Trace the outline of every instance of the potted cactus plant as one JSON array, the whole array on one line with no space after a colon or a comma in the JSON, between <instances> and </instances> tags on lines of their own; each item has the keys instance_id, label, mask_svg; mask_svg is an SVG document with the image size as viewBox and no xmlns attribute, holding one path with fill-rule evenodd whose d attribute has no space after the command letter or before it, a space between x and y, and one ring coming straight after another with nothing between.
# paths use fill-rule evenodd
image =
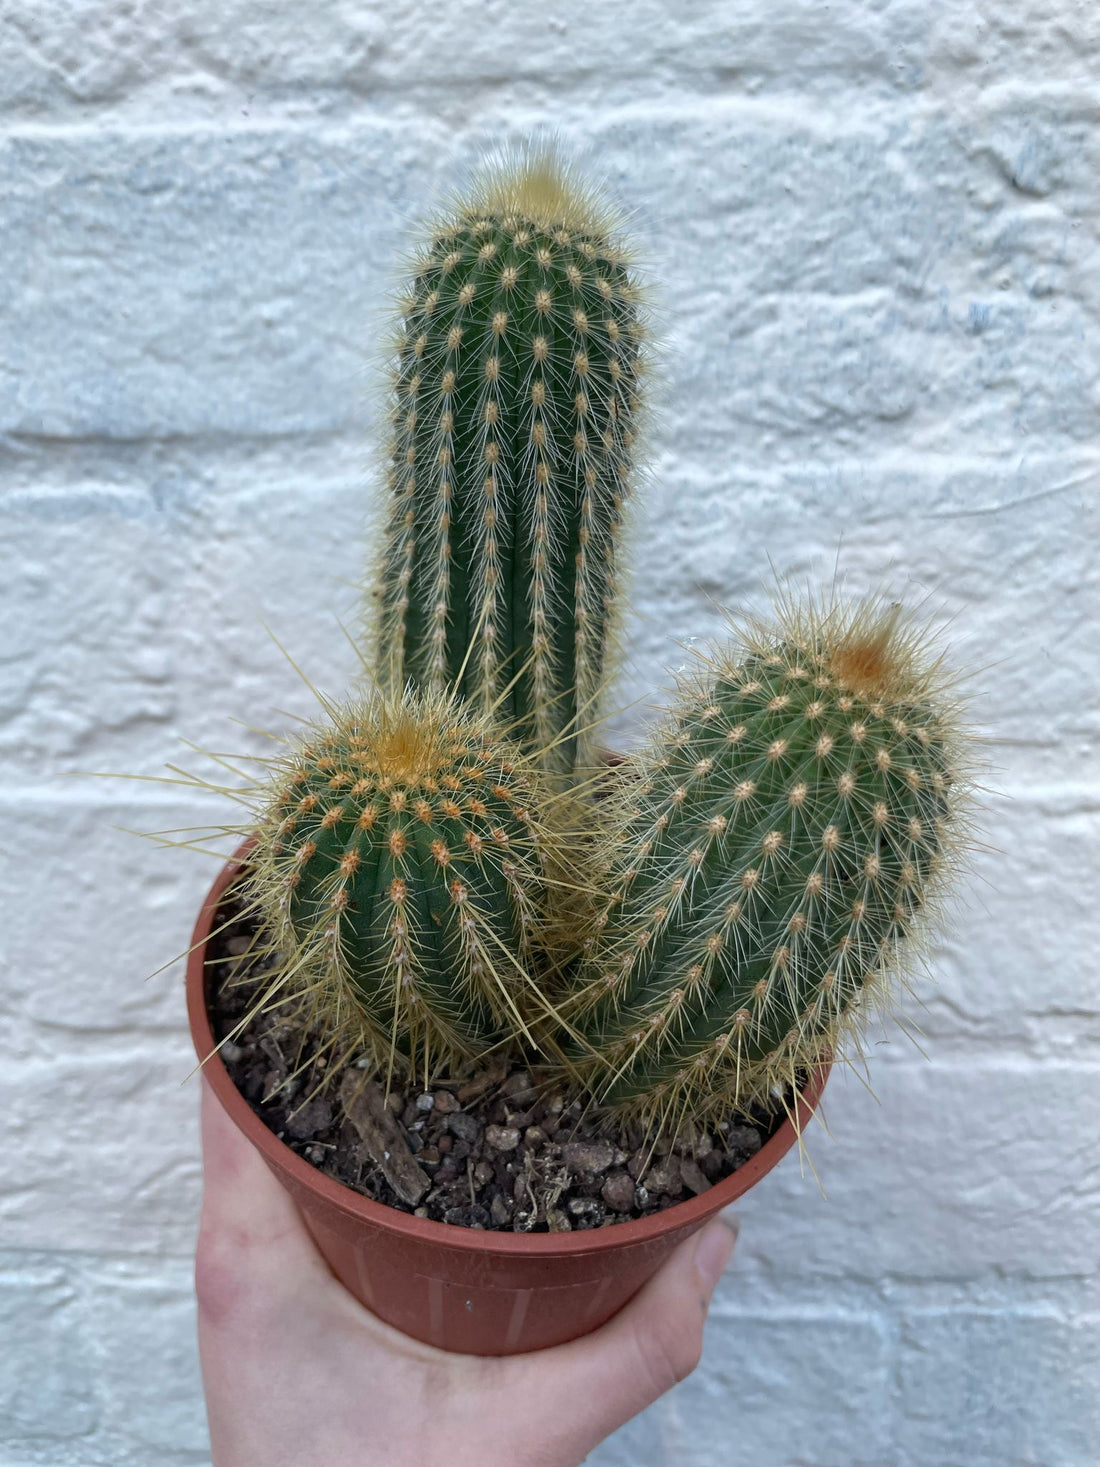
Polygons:
<instances>
[{"instance_id":1,"label":"potted cactus plant","mask_svg":"<svg viewBox=\"0 0 1100 1467\"><path fill-rule=\"evenodd\" d=\"M614 215L550 154L530 153L494 168L433 225L402 304L394 367L387 526L372 578L363 685L261 763L239 849L203 904L187 971L194 1043L218 1098L294 1196L332 1270L369 1307L411 1335L448 1348L498 1355L554 1344L600 1325L642 1285L676 1244L763 1175L796 1141L816 1105L834 1056L850 1051L868 1011L884 1001L929 903L939 893L966 811L965 753L954 707L933 660L895 607L790 602L701 657L643 750L609 767L594 740L618 611L621 527L633 476L646 343L642 292ZM247 1070L247 1045L280 1061Z\"/></svg>"}]
</instances>

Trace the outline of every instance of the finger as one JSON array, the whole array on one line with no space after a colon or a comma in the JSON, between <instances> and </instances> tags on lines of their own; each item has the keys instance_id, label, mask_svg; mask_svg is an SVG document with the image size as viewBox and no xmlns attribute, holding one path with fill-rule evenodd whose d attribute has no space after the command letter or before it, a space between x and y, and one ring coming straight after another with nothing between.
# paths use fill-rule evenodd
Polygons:
<instances>
[{"instance_id":1,"label":"finger","mask_svg":"<svg viewBox=\"0 0 1100 1467\"><path fill-rule=\"evenodd\" d=\"M575 1447L582 1455L693 1371L701 1355L704 1325L713 1292L735 1246L737 1223L719 1218L680 1245L642 1291L602 1328L578 1341L525 1358L540 1382L537 1398L553 1403L570 1400L571 1427L579 1434ZM546 1426L560 1436L562 1416L555 1404L554 1421Z\"/></svg>"},{"instance_id":2,"label":"finger","mask_svg":"<svg viewBox=\"0 0 1100 1467\"><path fill-rule=\"evenodd\" d=\"M295 1204L269 1170L258 1151L231 1120L204 1077L201 1102L204 1185L202 1216L195 1256L195 1285L198 1307L198 1340L214 1460L229 1462L260 1462L266 1455L254 1449L256 1434L281 1435L284 1443L292 1441L296 1421L286 1404L296 1399L290 1384L303 1369L296 1357L302 1339L323 1312L334 1282L316 1251ZM280 1461L309 1461L305 1453L279 1457Z\"/></svg>"},{"instance_id":3,"label":"finger","mask_svg":"<svg viewBox=\"0 0 1100 1467\"><path fill-rule=\"evenodd\" d=\"M198 1262L199 1273L215 1271L221 1276L240 1276L246 1269L290 1276L314 1264L325 1270L296 1205L269 1169L257 1150L232 1122L204 1078L202 1092L202 1136L204 1167L204 1186Z\"/></svg>"}]
</instances>

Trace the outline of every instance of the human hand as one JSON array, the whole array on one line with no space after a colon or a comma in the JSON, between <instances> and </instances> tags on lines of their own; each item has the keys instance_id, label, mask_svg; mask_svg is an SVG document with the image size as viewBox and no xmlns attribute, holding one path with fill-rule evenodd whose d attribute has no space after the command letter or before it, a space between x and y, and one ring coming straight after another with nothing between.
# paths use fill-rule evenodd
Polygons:
<instances>
[{"instance_id":1,"label":"human hand","mask_svg":"<svg viewBox=\"0 0 1100 1467\"><path fill-rule=\"evenodd\" d=\"M716 1220L680 1246L636 1298L600 1329L575 1342L524 1355L498 1358L451 1354L413 1340L374 1317L331 1275L292 1201L204 1084L202 1107L205 1188L196 1263L200 1352L215 1467L571 1467L576 1467L594 1446L693 1370L699 1359L709 1299L735 1245L733 1228Z\"/></svg>"}]
</instances>

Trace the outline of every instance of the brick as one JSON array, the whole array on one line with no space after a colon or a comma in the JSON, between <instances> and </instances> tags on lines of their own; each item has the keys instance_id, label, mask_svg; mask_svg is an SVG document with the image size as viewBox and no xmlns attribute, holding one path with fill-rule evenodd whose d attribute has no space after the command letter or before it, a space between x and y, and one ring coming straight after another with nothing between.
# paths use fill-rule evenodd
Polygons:
<instances>
[{"instance_id":1,"label":"brick","mask_svg":"<svg viewBox=\"0 0 1100 1467\"><path fill-rule=\"evenodd\" d=\"M292 466L283 466L264 484L232 497L211 497L204 507L204 547L200 581L203 654L198 664L194 702L187 715L197 742L220 748L259 747L266 741L249 739L228 723L233 718L283 733L294 726L289 716L316 718L319 704L303 676L315 687L337 697L347 696L362 668L343 628L360 635L363 601L358 587L372 555L371 504L360 466L346 477L311 477L306 488Z\"/></svg>"},{"instance_id":2,"label":"brick","mask_svg":"<svg viewBox=\"0 0 1100 1467\"><path fill-rule=\"evenodd\" d=\"M688 661L676 644L720 635L725 624L720 606L768 609L769 563L795 586L828 586L836 569L842 586L896 596L938 624L953 668L972 675L964 686L978 731L999 741L982 756L993 765L990 827L1010 822L1003 795L1027 803L1048 787L1087 788L1090 746L1097 734L1096 710L1078 692L1091 675L1098 578L1089 550L1097 462L1092 454L1010 465L957 455L922 465L909 454L894 462L775 463L750 472L737 462L737 434L693 447L689 425L676 425L673 442L657 463L639 518L637 585L631 672L621 699L649 701L670 660ZM1034 847L1034 832L1016 859Z\"/></svg>"},{"instance_id":3,"label":"brick","mask_svg":"<svg viewBox=\"0 0 1100 1467\"><path fill-rule=\"evenodd\" d=\"M1087 8L1069 14L1052 0L1010 0L993 15L961 13L944 0L930 6L902 0L875 8L851 6L827 15L811 0L796 0L779 9L762 0L750 0L732 13L717 0L694 7L670 26L668 12L653 0L635 0L626 26L614 11L585 9L580 0L567 0L542 24L522 8L492 4L487 25L472 25L461 7L436 14L408 4L398 11L376 65L380 79L390 83L480 81L483 87L553 77L563 89L571 84L591 109L629 95L629 83L643 78L651 94L713 87L717 94L753 98L783 95L794 103L826 94L863 95L885 102L923 93L939 101L946 84L977 88L1005 77L1043 86L1052 79L1087 90L1090 74L1086 63L1100 53L1100 29Z\"/></svg>"},{"instance_id":4,"label":"brick","mask_svg":"<svg viewBox=\"0 0 1100 1467\"><path fill-rule=\"evenodd\" d=\"M47 1066L75 1052L89 1058L111 1047L127 1051L140 1042L170 1045L177 1056L186 1032L181 966L158 972L187 949L200 904L220 864L195 852L162 850L128 832L182 827L225 816L225 809L194 802L142 803L127 799L88 801L73 781L74 799L20 800L20 840L0 848L0 891L24 890L20 901L11 905L3 936L6 978L0 1009L6 1020L0 1050L6 1057L37 1058ZM171 1090L185 1071L166 1081ZM38 879L26 882L27 871L38 873Z\"/></svg>"},{"instance_id":5,"label":"brick","mask_svg":"<svg viewBox=\"0 0 1100 1467\"><path fill-rule=\"evenodd\" d=\"M0 430L30 435L123 438L248 432L263 435L329 431L355 420L369 329L398 238L395 204L407 198L415 151L402 130L379 126L338 134L220 130L178 135L110 131L61 140L42 135L8 136L0 147L0 195L5 199L7 330L0 358ZM48 258L35 246L46 219L53 245Z\"/></svg>"},{"instance_id":6,"label":"brick","mask_svg":"<svg viewBox=\"0 0 1100 1467\"><path fill-rule=\"evenodd\" d=\"M6 1348L0 1352L0 1455L8 1462L4 1442L23 1439L48 1439L54 1442L77 1439L94 1430L99 1418L97 1391L88 1354L88 1343L75 1290L60 1267L32 1266L24 1270L5 1268L0 1274L0 1314L5 1324Z\"/></svg>"},{"instance_id":7,"label":"brick","mask_svg":"<svg viewBox=\"0 0 1100 1467\"><path fill-rule=\"evenodd\" d=\"M93 1437L81 1438L75 1448L67 1443L46 1442L32 1443L17 1442L5 1444L5 1450L12 1454L4 1457L4 1467L149 1467L150 1461L147 1450L115 1432L99 1432ZM156 1459L156 1467L211 1467L209 1452L205 1450L200 1453L189 1451L160 1451Z\"/></svg>"},{"instance_id":8,"label":"brick","mask_svg":"<svg viewBox=\"0 0 1100 1467\"><path fill-rule=\"evenodd\" d=\"M708 419L737 430L739 445L762 457L773 444L801 441L810 455L919 443L927 450L945 451L961 440L999 447L1040 435L1047 444L1088 445L1090 416L1095 413L1097 360L1080 301L1062 289L1055 300L1030 300L1021 291L996 298L958 278L949 261L940 260L940 288L953 302L945 308L931 293L916 301L899 299L893 289L856 300L805 299L796 288L772 300L728 285L721 297L681 328L686 369L681 371L668 409L677 422L691 421L705 380ZM868 249L863 239L850 243L858 259ZM787 223L780 218L769 227L786 238Z\"/></svg>"},{"instance_id":9,"label":"brick","mask_svg":"<svg viewBox=\"0 0 1100 1467\"><path fill-rule=\"evenodd\" d=\"M978 1313L963 1308L909 1313L903 1319L900 1341L899 1406L902 1418L896 1444L905 1462L936 1462L938 1467L1001 1467L1008 1462L1037 1467L1078 1467L1094 1458L1100 1435L1100 1410L1095 1386L1100 1366L1100 1315L1067 1318L1047 1311L998 1310Z\"/></svg>"},{"instance_id":10,"label":"brick","mask_svg":"<svg viewBox=\"0 0 1100 1467\"><path fill-rule=\"evenodd\" d=\"M97 1361L97 1384L104 1401L104 1430L113 1430L133 1444L135 1452L144 1448L147 1462L171 1451L202 1453L208 1445L195 1333L194 1302L190 1262L171 1261L155 1265L155 1273L132 1263L115 1263L90 1270L88 1290L92 1345Z\"/></svg>"},{"instance_id":11,"label":"brick","mask_svg":"<svg viewBox=\"0 0 1100 1467\"><path fill-rule=\"evenodd\" d=\"M82 105L114 102L124 97L158 75L167 61L164 27L154 6L142 4L126 10L92 0L70 5L49 3L39 6L17 0L5 13L6 26L0 34L0 92L7 108L35 115L56 111L67 102Z\"/></svg>"},{"instance_id":12,"label":"brick","mask_svg":"<svg viewBox=\"0 0 1100 1467\"><path fill-rule=\"evenodd\" d=\"M96 0L38 6L18 0L10 8L0 50L0 90L7 108L32 116L64 114L68 109L133 105L144 115L171 102L210 100L243 89L287 97L314 89L358 91L372 80L373 64L384 30L380 18L349 4L318 12L302 12L285 3L267 3L261 12L239 1L220 11L213 3L190 6L185 15L142 2L126 10Z\"/></svg>"},{"instance_id":13,"label":"brick","mask_svg":"<svg viewBox=\"0 0 1100 1467\"><path fill-rule=\"evenodd\" d=\"M0 1178L0 1224L7 1247L186 1256L192 1249L199 1207L198 1080L183 1084L194 1065L193 1051L183 1038L149 1040L139 1047L121 1037L111 1051L87 1055L59 1053L53 1060L6 1061L0 1079L0 1113L4 1114L8 1140Z\"/></svg>"},{"instance_id":14,"label":"brick","mask_svg":"<svg viewBox=\"0 0 1100 1467\"><path fill-rule=\"evenodd\" d=\"M0 48L0 92L8 109L28 115L75 115L90 106L145 112L160 105L180 109L232 98L249 108L304 98L321 105L343 94L374 99L396 89L411 95L460 85L503 90L516 82L541 83L553 77L557 96L571 92L606 105L627 100L640 77L657 89L702 83L736 86L746 92L862 85L905 92L920 84L925 22L915 0L868 12L850 11L846 26L827 23L810 0L789 7L780 19L760 0L732 17L714 0L669 26L667 12L654 0L632 4L630 25L574 0L565 0L550 17L496 3L475 21L463 7L428 12L408 2L390 8L385 19L347 3L305 14L284 0L266 4L261 14L245 0L219 6L203 0L179 14L144 4L122 12L97 0L70 5L15 0Z\"/></svg>"},{"instance_id":15,"label":"brick","mask_svg":"<svg viewBox=\"0 0 1100 1467\"><path fill-rule=\"evenodd\" d=\"M1055 0L1010 0L992 13L964 10L947 3L931 8L926 78L941 95L950 87L953 96L966 100L1001 81L1022 89L1058 88L1086 93L1100 45L1100 26L1092 7L1066 8Z\"/></svg>"},{"instance_id":16,"label":"brick","mask_svg":"<svg viewBox=\"0 0 1100 1467\"><path fill-rule=\"evenodd\" d=\"M850 124L822 126L795 113L757 118L736 107L698 116L673 112L652 122L641 174L634 137L607 140L632 195L646 199L662 281L662 321L672 326L669 354L675 368L662 421L684 427L687 443L716 451L713 434L736 434L731 464L748 457L764 465L793 452L801 460L900 444L930 452L987 442L994 453L1043 435L1044 443L1090 444L1098 363L1088 315L1093 294L1091 241L1066 230L1096 202L1090 121L1054 106L1035 108L1015 98L958 124L938 116L856 114ZM1045 202L1040 210L996 159L1001 138L1019 135ZM693 159L685 190L682 158Z\"/></svg>"},{"instance_id":17,"label":"brick","mask_svg":"<svg viewBox=\"0 0 1100 1467\"><path fill-rule=\"evenodd\" d=\"M727 1467L732 1453L760 1467L885 1467L890 1457L887 1364L890 1349L881 1322L871 1314L863 1318L834 1314L785 1312L763 1316L735 1309L709 1319L703 1366L668 1396L616 1434L590 1458L595 1467L659 1467L674 1462L689 1467Z\"/></svg>"},{"instance_id":18,"label":"brick","mask_svg":"<svg viewBox=\"0 0 1100 1467\"><path fill-rule=\"evenodd\" d=\"M738 425L740 450L768 451L776 436L803 438L810 449L894 441L901 426L933 448L959 431L997 441L1025 434L1090 442L1097 364L1090 340L1085 245L1066 244L1066 220L1091 207L1095 194L1084 120L1048 118L1042 147L1049 208L1037 213L999 173L988 176L989 130L1017 116L1011 110L961 133L939 119L887 126L881 119L824 132L803 117L751 119L735 108L661 113L645 129L610 126L600 138L601 167L653 225L651 244L665 261L664 314L676 322L678 370L672 414L690 420L705 379L708 420ZM376 123L297 132L281 128L128 135L118 130L71 138L13 134L0 153L0 188L9 203L11 331L0 426L26 435L135 437L173 433L342 432L356 421L362 367L373 360L399 218L427 207L443 163L430 140ZM48 271L32 240L44 215L59 242ZM684 158L692 181L685 211Z\"/></svg>"},{"instance_id":19,"label":"brick","mask_svg":"<svg viewBox=\"0 0 1100 1467\"><path fill-rule=\"evenodd\" d=\"M1004 79L1046 88L1052 79L1087 94L1100 37L1090 10L1069 12L1047 0L1011 0L992 14L962 12L947 4L894 3L874 9L845 8L842 21L806 0L776 10L763 0L740 6L735 16L714 0L668 24L667 12L653 0L635 0L626 26L617 15L565 0L550 17L494 3L476 25L462 6L433 12L405 3L389 9L385 21L350 4L303 14L285 0L266 4L261 15L244 0L219 7L205 0L178 14L143 4L122 12L97 0L70 5L15 0L0 45L0 93L8 110L26 116L78 116L91 106L144 115L154 108L198 109L233 100L247 110L304 101L323 108L341 97L381 99L398 88L405 95L449 93L458 86L505 93L517 81L539 84L553 77L556 96L607 107L626 103L642 78L653 94L730 89L745 97L859 95L881 100L917 96L975 105L982 90Z\"/></svg>"},{"instance_id":20,"label":"brick","mask_svg":"<svg viewBox=\"0 0 1100 1467\"><path fill-rule=\"evenodd\" d=\"M925 1009L909 1008L932 1044L963 1054L977 1044L1013 1043L1032 1048L1038 1056L1055 1058L1085 1052L1100 1053L1100 999L1088 957L1093 919L1089 894L1080 880L1067 880L1067 872L1084 873L1100 869L1100 829L1093 799L1074 790L1029 793L1021 765L1028 761L1018 756L1003 762L1018 777L1008 787L1009 798L994 798L980 818L983 838L993 849L974 854L974 869L959 909L929 956L933 982L918 985Z\"/></svg>"},{"instance_id":21,"label":"brick","mask_svg":"<svg viewBox=\"0 0 1100 1467\"><path fill-rule=\"evenodd\" d=\"M316 703L272 637L276 637L317 685L340 690L350 681L355 659L338 622L355 623L359 600L350 584L361 575L367 558L367 507L359 463L342 477L320 477L315 455L253 452L254 463L221 469L202 454L143 455L116 472L116 483L103 483L106 472L63 490L64 464L36 455L36 470L47 483L35 489L18 481L6 502L0 556L0 616L9 632L0 671L0 779L41 782L68 768L159 774L167 761L185 758L181 737L209 747L257 752L262 742L231 726L230 719L286 727L274 708L306 716ZM163 496L141 486L145 474L160 477Z\"/></svg>"},{"instance_id":22,"label":"brick","mask_svg":"<svg viewBox=\"0 0 1100 1467\"><path fill-rule=\"evenodd\" d=\"M694 1448L700 1467L723 1467L729 1460L729 1446L749 1424L753 1443L752 1461L762 1467L783 1467L792 1462L813 1462L816 1467L868 1467L886 1460L888 1451L885 1412L887 1344L881 1323L871 1314L864 1318L786 1313L765 1318L735 1309L714 1318L708 1327L708 1369L692 1376L676 1391L683 1443L688 1452L698 1437L697 1422L706 1421L707 1446ZM779 1403L796 1397L799 1403L797 1418L780 1408Z\"/></svg>"},{"instance_id":23,"label":"brick","mask_svg":"<svg viewBox=\"0 0 1100 1467\"><path fill-rule=\"evenodd\" d=\"M922 1060L896 1035L891 1043L871 1046L871 1095L854 1074L839 1072L829 1080L824 1109L829 1135L815 1123L804 1138L817 1176L792 1153L735 1206L743 1225L738 1257L779 1277L948 1280L1040 1273L1053 1278L1090 1275L1100 1243L1100 1182L1083 1149L1074 1119L1100 1105L1100 1068L1093 1064L1031 1060L995 1053Z\"/></svg>"},{"instance_id":24,"label":"brick","mask_svg":"<svg viewBox=\"0 0 1100 1467\"><path fill-rule=\"evenodd\" d=\"M90 496L78 503L41 502L33 514L7 503L0 560L3 575L0 603L6 629L6 655L0 667L0 769L21 781L42 781L78 764L89 770L104 767L99 761L145 726L158 727L166 747L170 741L164 731L178 711L175 674L186 652L188 613L182 597L187 545L151 515L117 503L113 513L97 512Z\"/></svg>"},{"instance_id":25,"label":"brick","mask_svg":"<svg viewBox=\"0 0 1100 1467\"><path fill-rule=\"evenodd\" d=\"M627 27L611 13L585 8L580 0L568 0L549 17L498 3L490 5L480 25L460 8L432 13L412 4L401 5L379 50L373 71L382 85L406 87L412 78L419 86L477 82L484 88L553 78L564 88L573 88L583 97L594 97L593 84L598 76L604 106L629 97L629 84L640 78L657 91L700 78L745 89L826 80L832 74L904 88L910 79L910 50L920 31L918 9L914 4L892 5L887 15L851 12L848 26L825 25L809 0L801 0L776 24L776 15L759 0L732 16L715 0L710 0L670 27L667 12L656 0L636 0Z\"/></svg>"}]
</instances>

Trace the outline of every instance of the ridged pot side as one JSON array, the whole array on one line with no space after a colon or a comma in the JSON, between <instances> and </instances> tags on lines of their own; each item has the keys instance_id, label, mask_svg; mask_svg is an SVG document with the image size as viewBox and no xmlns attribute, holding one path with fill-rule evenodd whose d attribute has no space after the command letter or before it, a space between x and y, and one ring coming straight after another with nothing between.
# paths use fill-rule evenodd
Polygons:
<instances>
[{"instance_id":1,"label":"ridged pot side","mask_svg":"<svg viewBox=\"0 0 1100 1467\"><path fill-rule=\"evenodd\" d=\"M333 1272L356 1298L383 1320L416 1339L447 1350L480 1355L517 1354L553 1346L595 1330L621 1308L657 1270L675 1247L756 1183L792 1148L817 1106L829 1072L827 1064L814 1074L799 1098L797 1126L788 1118L750 1161L703 1194L653 1216L578 1234L523 1234L471 1230L416 1217L359 1195L310 1165L269 1131L240 1093L217 1053L208 1011L206 948L221 899L241 870L247 841L219 874L205 900L193 933L186 980L189 1019L193 1041L211 1088L232 1121L255 1146L301 1210L309 1230Z\"/></svg>"}]
</instances>

